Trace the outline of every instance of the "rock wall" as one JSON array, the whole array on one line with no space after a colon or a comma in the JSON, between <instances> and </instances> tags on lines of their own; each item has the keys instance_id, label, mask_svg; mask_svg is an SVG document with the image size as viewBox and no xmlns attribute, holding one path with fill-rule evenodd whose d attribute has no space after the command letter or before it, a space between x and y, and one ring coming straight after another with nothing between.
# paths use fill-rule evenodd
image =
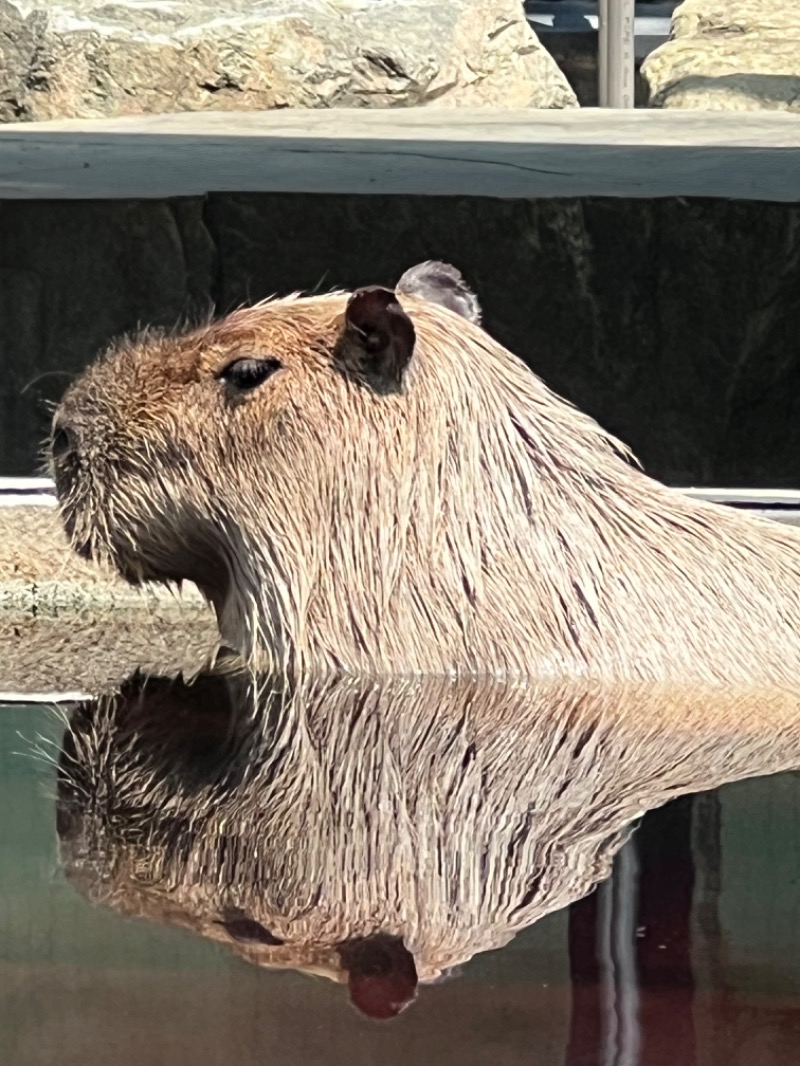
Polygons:
<instances>
[{"instance_id":1,"label":"rock wall","mask_svg":"<svg viewBox=\"0 0 800 1066\"><path fill-rule=\"evenodd\" d=\"M228 194L170 202L0 203L0 463L0 474L29 475L35 468L37 446L47 433L49 403L56 402L68 381L112 336L151 323L174 325L185 313L201 314L282 292L394 281L408 265L426 257L443 257L457 264L482 296L487 326L551 385L631 444L653 474L675 483L800 486L800 205L669 200L627 202L613 199L510 201L469 198Z\"/></svg>"}]
</instances>

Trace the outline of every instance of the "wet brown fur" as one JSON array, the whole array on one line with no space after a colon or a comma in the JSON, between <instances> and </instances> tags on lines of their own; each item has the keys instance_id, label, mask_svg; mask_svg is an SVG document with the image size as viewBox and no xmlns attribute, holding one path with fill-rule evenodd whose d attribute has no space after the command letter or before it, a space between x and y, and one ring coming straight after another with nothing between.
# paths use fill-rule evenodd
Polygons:
<instances>
[{"instance_id":1,"label":"wet brown fur","mask_svg":"<svg viewBox=\"0 0 800 1066\"><path fill-rule=\"evenodd\" d=\"M182 336L148 336L122 345L96 363L69 391L60 410L80 438L80 453L54 466L64 520L77 548L94 558L108 556L129 579L194 580L215 604L222 637L257 665L372 674L587 675L607 679L694 679L733 683L794 684L800 663L800 536L793 530L685 497L649 478L632 464L624 446L553 392L479 326L432 302L400 295L417 333L413 356L400 384L371 378L343 324L347 294L268 301ZM237 396L213 376L237 354L275 355L285 368L254 392Z\"/></svg>"}]
</instances>

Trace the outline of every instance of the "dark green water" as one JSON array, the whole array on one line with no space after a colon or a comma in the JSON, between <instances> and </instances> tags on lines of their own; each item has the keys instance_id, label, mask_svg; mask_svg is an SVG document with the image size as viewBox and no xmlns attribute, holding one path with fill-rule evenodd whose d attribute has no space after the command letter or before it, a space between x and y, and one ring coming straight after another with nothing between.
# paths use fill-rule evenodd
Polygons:
<instances>
[{"instance_id":1,"label":"dark green water","mask_svg":"<svg viewBox=\"0 0 800 1066\"><path fill-rule=\"evenodd\" d=\"M800 1061L800 779L794 773L740 783L697 798L688 796L646 816L630 845L617 857L614 878L588 897L524 930L506 948L476 956L448 981L422 989L413 1007L388 1024L362 1017L348 1004L341 987L325 979L261 969L234 956L222 946L173 927L127 918L90 904L66 881L58 862L52 769L25 754L37 734L58 746L64 726L42 707L0 707L0 1057L5 1066L88 1066L304 1064L536 1064L540 1066L739 1066L785 1066Z\"/></svg>"}]
</instances>

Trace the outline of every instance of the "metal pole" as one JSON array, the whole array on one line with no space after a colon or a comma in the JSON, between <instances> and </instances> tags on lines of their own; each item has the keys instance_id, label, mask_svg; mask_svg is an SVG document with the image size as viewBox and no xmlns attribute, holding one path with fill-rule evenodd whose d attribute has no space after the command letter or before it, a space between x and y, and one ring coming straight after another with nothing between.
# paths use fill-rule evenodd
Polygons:
<instances>
[{"instance_id":1,"label":"metal pole","mask_svg":"<svg viewBox=\"0 0 800 1066\"><path fill-rule=\"evenodd\" d=\"M598 98L601 107L634 108L634 20L635 0L599 0L598 17Z\"/></svg>"},{"instance_id":2,"label":"metal pole","mask_svg":"<svg viewBox=\"0 0 800 1066\"><path fill-rule=\"evenodd\" d=\"M598 7L598 102L600 107L608 107L608 57L609 7L610 0L599 0Z\"/></svg>"}]
</instances>

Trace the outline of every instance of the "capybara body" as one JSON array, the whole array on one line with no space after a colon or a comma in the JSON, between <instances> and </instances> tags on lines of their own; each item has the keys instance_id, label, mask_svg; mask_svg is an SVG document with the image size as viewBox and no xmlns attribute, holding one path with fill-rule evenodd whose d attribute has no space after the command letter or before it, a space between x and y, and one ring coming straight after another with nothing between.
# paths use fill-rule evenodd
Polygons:
<instances>
[{"instance_id":1,"label":"capybara body","mask_svg":"<svg viewBox=\"0 0 800 1066\"><path fill-rule=\"evenodd\" d=\"M411 270L394 291L377 287L313 297L273 299L180 335L150 334L114 346L70 387L54 420L54 472L64 522L76 548L89 557L109 559L129 580L194 581L215 607L222 638L257 666L367 674L588 675L602 679L687 680L794 685L800 662L800 537L794 530L689 498L644 475L621 443L560 397L480 327L477 305L456 271L441 264Z\"/></svg>"}]
</instances>

